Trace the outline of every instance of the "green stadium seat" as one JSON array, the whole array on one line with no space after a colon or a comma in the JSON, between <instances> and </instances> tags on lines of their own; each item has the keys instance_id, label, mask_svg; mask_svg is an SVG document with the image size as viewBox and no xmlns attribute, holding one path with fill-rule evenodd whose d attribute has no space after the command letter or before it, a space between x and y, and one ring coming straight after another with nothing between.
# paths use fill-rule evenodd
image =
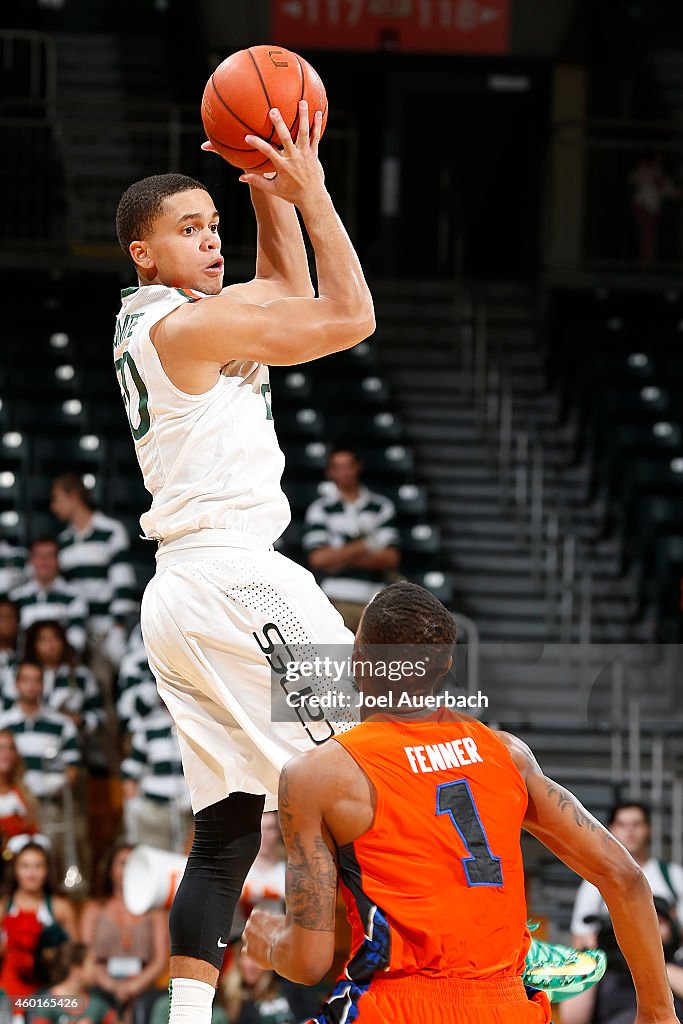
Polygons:
<instances>
[{"instance_id":1,"label":"green stadium seat","mask_svg":"<svg viewBox=\"0 0 683 1024\"><path fill-rule=\"evenodd\" d=\"M103 439L95 435L83 435L79 437L36 437L32 446L32 472L45 476L53 477L65 472L92 473L96 475L106 463L107 455L107 445Z\"/></svg>"},{"instance_id":2,"label":"green stadium seat","mask_svg":"<svg viewBox=\"0 0 683 1024\"><path fill-rule=\"evenodd\" d=\"M327 480L313 479L302 479L291 476L287 466L282 481L282 487L290 503L293 516L302 517L309 506L313 501L327 493L332 485Z\"/></svg>"},{"instance_id":3,"label":"green stadium seat","mask_svg":"<svg viewBox=\"0 0 683 1024\"><path fill-rule=\"evenodd\" d=\"M88 431L94 434L101 435L108 437L126 438L130 437L130 428L122 401L118 398L115 402L98 401L86 403L86 419Z\"/></svg>"},{"instance_id":4,"label":"green stadium seat","mask_svg":"<svg viewBox=\"0 0 683 1024\"><path fill-rule=\"evenodd\" d=\"M17 429L31 434L46 433L79 437L86 432L86 416L83 404L80 399L74 397L57 401L34 401L17 402L14 409L14 424Z\"/></svg>"},{"instance_id":5,"label":"green stadium seat","mask_svg":"<svg viewBox=\"0 0 683 1024\"><path fill-rule=\"evenodd\" d=\"M23 510L7 509L0 512L0 538L1 538L13 544L24 547L27 546L29 536L27 516Z\"/></svg>"},{"instance_id":6,"label":"green stadium seat","mask_svg":"<svg viewBox=\"0 0 683 1024\"><path fill-rule=\"evenodd\" d=\"M635 426L627 425L614 425L605 440L605 449L606 473L609 490L614 493L622 476L624 464L637 457L650 456L656 459L669 452L674 454L683 447L683 431L680 426L667 420L662 420L650 425Z\"/></svg>"},{"instance_id":7,"label":"green stadium seat","mask_svg":"<svg viewBox=\"0 0 683 1024\"><path fill-rule=\"evenodd\" d=\"M408 579L430 591L434 596L448 606L451 604L453 596L453 578L451 573L444 572L439 569L432 569L425 571L420 571L407 574Z\"/></svg>"},{"instance_id":8,"label":"green stadium seat","mask_svg":"<svg viewBox=\"0 0 683 1024\"><path fill-rule=\"evenodd\" d=\"M377 489L381 490L382 480L404 478L413 472L413 458L411 450L400 444L368 448L364 446L358 448L358 454L364 464L364 478L372 489L377 483Z\"/></svg>"},{"instance_id":9,"label":"green stadium seat","mask_svg":"<svg viewBox=\"0 0 683 1024\"><path fill-rule=\"evenodd\" d=\"M373 412L365 412L343 411L326 413L324 419L327 438L334 444L356 444L380 442L401 441L403 434L402 424L399 416L388 410L384 409Z\"/></svg>"},{"instance_id":10,"label":"green stadium seat","mask_svg":"<svg viewBox=\"0 0 683 1024\"><path fill-rule=\"evenodd\" d=\"M316 440L303 443L299 441L290 441L283 439L281 446L285 454L288 469L294 476L323 479L327 462L328 446L324 441Z\"/></svg>"},{"instance_id":11,"label":"green stadium seat","mask_svg":"<svg viewBox=\"0 0 683 1024\"><path fill-rule=\"evenodd\" d=\"M277 424L280 409L284 407L302 407L311 406L313 399L313 385L310 373L288 367L270 368L271 392L274 418Z\"/></svg>"},{"instance_id":12,"label":"green stadium seat","mask_svg":"<svg viewBox=\"0 0 683 1024\"><path fill-rule=\"evenodd\" d=\"M3 471L11 471L17 473L27 473L29 464L30 450L29 439L27 433L13 429L3 431L0 437L0 461Z\"/></svg>"},{"instance_id":13,"label":"green stadium seat","mask_svg":"<svg viewBox=\"0 0 683 1024\"><path fill-rule=\"evenodd\" d=\"M387 385L382 378L374 374L359 376L355 376L342 381L328 375L320 379L316 386L316 397L319 393L319 405L326 416L330 410L349 412L358 409L373 409L386 408L389 403L389 393Z\"/></svg>"},{"instance_id":14,"label":"green stadium seat","mask_svg":"<svg viewBox=\"0 0 683 1024\"><path fill-rule=\"evenodd\" d=\"M297 409L286 409L278 413L275 419L276 430L279 438L297 438L318 439L324 436L324 423L323 418L318 410L309 406L303 406Z\"/></svg>"}]
</instances>

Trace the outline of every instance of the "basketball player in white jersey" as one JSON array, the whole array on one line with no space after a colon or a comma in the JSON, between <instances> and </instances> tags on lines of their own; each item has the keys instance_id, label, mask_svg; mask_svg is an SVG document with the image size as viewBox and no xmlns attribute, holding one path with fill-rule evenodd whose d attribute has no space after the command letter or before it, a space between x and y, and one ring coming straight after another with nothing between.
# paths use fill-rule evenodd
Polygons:
<instances>
[{"instance_id":1,"label":"basketball player in white jersey","mask_svg":"<svg viewBox=\"0 0 683 1024\"><path fill-rule=\"evenodd\" d=\"M256 274L251 282L224 288L218 213L202 184L180 175L153 176L129 187L117 210L117 238L136 266L139 287L125 290L116 325L114 359L145 484L153 496L150 510L140 517L145 536L158 540L157 571L143 598L141 622L147 653L161 695L176 723L195 816L195 837L188 865L171 912L171 1024L206 1024L237 898L259 846L261 811L274 807L280 769L292 755L327 740L340 725L326 722L271 723L269 654L275 645L312 642L353 644L351 635L308 571L273 551L272 546L288 524L291 512L279 485L284 461L274 432L267 364L294 365L354 346L374 331L373 303L357 256L327 192L318 153L322 116L316 111L311 131L306 103L301 103L298 139L293 142L278 111L270 113L282 147L279 151L252 135L245 140L273 162L275 178L245 173L239 178L250 185L258 226ZM319 295L314 294L296 208L301 215L315 253Z\"/></svg>"}]
</instances>

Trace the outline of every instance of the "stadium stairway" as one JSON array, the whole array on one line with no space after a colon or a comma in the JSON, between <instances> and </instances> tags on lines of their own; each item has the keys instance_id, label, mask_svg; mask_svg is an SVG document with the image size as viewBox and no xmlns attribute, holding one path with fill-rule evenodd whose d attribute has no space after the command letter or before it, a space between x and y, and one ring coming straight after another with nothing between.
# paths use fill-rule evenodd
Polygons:
<instances>
[{"instance_id":1,"label":"stadium stairway","mask_svg":"<svg viewBox=\"0 0 683 1024\"><path fill-rule=\"evenodd\" d=\"M540 589L532 571L531 536L520 536L519 519L513 508L505 504L505 486L513 487L514 479L502 480L491 448L490 437L468 390L462 365L463 333L471 329L471 311L465 307L454 313L452 285L434 285L426 296L424 283L411 287L380 284L375 290L378 319L376 347L380 364L390 384L415 451L419 477L430 493L430 506L440 522L444 556L453 572L457 607L476 620L483 640L523 642L549 640L547 587ZM578 573L589 572L592 582L593 640L603 641L635 638L635 581L621 575L620 540L602 537L604 516L599 501L589 502L590 466L586 463L574 464L575 428L571 417L561 425L559 396L547 391L543 347L539 342L531 303L504 291L487 299L488 343L513 390L513 426L521 424L541 438L543 450L543 488L546 513L554 509L570 515L579 546ZM559 580L554 598L563 599ZM543 537L543 559L549 554Z\"/></svg>"},{"instance_id":2,"label":"stadium stairway","mask_svg":"<svg viewBox=\"0 0 683 1024\"><path fill-rule=\"evenodd\" d=\"M552 591L533 577L530 536L520 536L518 516L502 499L514 484L501 478L486 421L473 399L461 353L476 316L467 300L455 299L450 284L374 285L378 326L375 345L380 367L391 388L414 453L418 480L426 489L432 514L439 524L444 562L454 575L454 608L472 616L481 634L479 686L490 702L483 719L517 733L533 747L546 773L574 791L592 812L606 822L610 806L624 795L637 795L632 758L638 750L641 796L652 799L658 813L660 849L666 853L670 844L671 776L683 768L676 750L680 729L677 694L678 666L673 656L663 665L649 666L637 639L637 580L622 574L621 539L605 535L605 508L590 490L594 474L589 460L576 462L578 415L563 410L560 395L548 390L544 349L530 296L502 287L486 294L487 343L498 373L509 382L513 396L513 424L540 438L543 450L543 491L547 510L562 510L562 522L576 534L579 572L590 572L592 583L592 645L574 645L571 652L557 642L557 622L549 629L548 595L562 601L563 587L559 566ZM525 837L525 858L530 880L529 903L533 913L548 919L552 938L566 939L578 878L530 837ZM575 619L570 639L586 639ZM638 728L628 724L636 709L642 715ZM661 793L658 788L662 763L666 776ZM546 567L547 544L544 536L543 563Z\"/></svg>"}]
</instances>

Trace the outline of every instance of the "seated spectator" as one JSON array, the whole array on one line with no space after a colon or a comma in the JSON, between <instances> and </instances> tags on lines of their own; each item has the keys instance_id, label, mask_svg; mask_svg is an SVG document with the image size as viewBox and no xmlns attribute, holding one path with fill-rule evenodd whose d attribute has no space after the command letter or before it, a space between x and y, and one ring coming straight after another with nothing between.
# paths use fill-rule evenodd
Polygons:
<instances>
[{"instance_id":1,"label":"seated spectator","mask_svg":"<svg viewBox=\"0 0 683 1024\"><path fill-rule=\"evenodd\" d=\"M625 801L616 805L611 811L608 823L609 830L622 844L641 867L655 895L676 904L679 920L683 920L683 866L653 858L650 851L651 833L650 811L646 805L636 801ZM584 879L579 886L575 900L571 923L572 941L576 948L589 949L597 946L596 922L607 918L608 912L597 888Z\"/></svg>"},{"instance_id":2,"label":"seated spectator","mask_svg":"<svg viewBox=\"0 0 683 1024\"><path fill-rule=\"evenodd\" d=\"M360 481L363 466L355 452L348 447L337 447L330 454L327 466L327 476L335 485L334 493L315 500L306 512L302 544L307 553L310 567L321 576L321 587L341 614L348 628L355 632L364 607L387 582L387 574L398 567L400 560L394 505L387 497L368 490Z\"/></svg>"},{"instance_id":3,"label":"seated spectator","mask_svg":"<svg viewBox=\"0 0 683 1024\"><path fill-rule=\"evenodd\" d=\"M78 778L81 759L75 726L66 716L45 706L43 702L43 680L42 669L39 665L25 661L18 666L15 682L17 694L16 704L0 715L0 730L6 730L13 734L19 752L26 766L25 783L32 794L40 800L54 799L66 785L74 785Z\"/></svg>"},{"instance_id":4,"label":"seated spectator","mask_svg":"<svg viewBox=\"0 0 683 1024\"><path fill-rule=\"evenodd\" d=\"M132 736L130 754L122 761L121 770L123 781L124 819L128 840L132 843L143 843L163 849L182 852L192 820L189 790L182 771L181 757L176 728L166 707L162 704L157 710L145 717L140 727Z\"/></svg>"},{"instance_id":5,"label":"seated spectator","mask_svg":"<svg viewBox=\"0 0 683 1024\"><path fill-rule=\"evenodd\" d=\"M118 668L125 647L127 622L138 610L135 574L129 560L129 538L121 523L92 508L90 495L77 474L66 474L56 478L52 485L51 510L56 517L68 525L58 538L60 567L65 579L77 590L89 607L87 626L90 655L94 660L92 666L97 678L102 672L104 682L111 686L112 666Z\"/></svg>"},{"instance_id":6,"label":"seated spectator","mask_svg":"<svg viewBox=\"0 0 683 1024\"><path fill-rule=\"evenodd\" d=\"M239 950L239 942L234 945L235 954L233 962L219 983L217 998L226 1011L230 1024L296 1024L296 1018L289 1002L281 987L281 981L274 971L265 971Z\"/></svg>"},{"instance_id":7,"label":"seated spectator","mask_svg":"<svg viewBox=\"0 0 683 1024\"><path fill-rule=\"evenodd\" d=\"M4 687L6 678L13 679L18 662L19 611L17 605L7 598L0 598L0 693Z\"/></svg>"},{"instance_id":8,"label":"seated spectator","mask_svg":"<svg viewBox=\"0 0 683 1024\"><path fill-rule=\"evenodd\" d=\"M10 543L4 539L0 539L0 598L6 598L11 591L26 581L28 575L27 564L27 551Z\"/></svg>"},{"instance_id":9,"label":"seated spectator","mask_svg":"<svg viewBox=\"0 0 683 1024\"><path fill-rule=\"evenodd\" d=\"M152 910L142 915L131 915L124 902L122 890L124 866L133 847L119 844L111 849L105 861L101 881L102 898L86 902L81 919L81 932L83 941L89 949L92 958L94 983L113 1001L121 1020L124 1014L128 1019L136 1004L143 1010L148 1010L159 997L158 980L166 969L169 952L168 923L166 912L158 909Z\"/></svg>"},{"instance_id":10,"label":"seated spectator","mask_svg":"<svg viewBox=\"0 0 683 1024\"><path fill-rule=\"evenodd\" d=\"M64 624L70 644L80 653L84 650L86 636L85 629L87 606L76 590L59 575L58 548L56 539L43 537L33 541L30 548L29 562L33 572L33 578L11 592L11 598L18 605L21 629L25 631L35 622L56 619Z\"/></svg>"},{"instance_id":11,"label":"seated spectator","mask_svg":"<svg viewBox=\"0 0 683 1024\"><path fill-rule=\"evenodd\" d=\"M38 831L38 804L24 784L24 762L18 752L14 737L10 731L0 731L0 854L4 854L7 847L7 841L13 837L21 835L32 835Z\"/></svg>"},{"instance_id":12,"label":"seated spectator","mask_svg":"<svg viewBox=\"0 0 683 1024\"><path fill-rule=\"evenodd\" d=\"M90 986L90 972L86 966L87 948L84 944L68 941L46 946L38 952L38 974L45 979L48 987L40 994L54 998L54 1007L49 1006L50 1000L44 999L40 1008L28 1011L25 1024L64 1024L65 1020L81 1020L85 1012L88 1024L117 1024L118 1016L113 1006ZM67 1009L59 1005L61 997L80 997L81 1009Z\"/></svg>"},{"instance_id":13,"label":"seated spectator","mask_svg":"<svg viewBox=\"0 0 683 1024\"><path fill-rule=\"evenodd\" d=\"M26 634L25 651L26 660L40 665L43 670L43 698L45 705L66 715L84 735L94 735L104 723L104 710L97 682L88 668L78 664L75 652L68 642L64 627L58 621L43 621L32 625Z\"/></svg>"},{"instance_id":14,"label":"seated spectator","mask_svg":"<svg viewBox=\"0 0 683 1024\"><path fill-rule=\"evenodd\" d=\"M84 803L73 799L73 789L78 785L82 758L76 727L68 717L45 706L43 702L42 668L29 662L22 662L18 667L16 679L17 700L14 705L0 715L0 730L7 730L13 734L19 752L25 763L25 785L39 802L43 831L53 840L52 855L55 866L63 878L65 870L74 864L75 857L74 842L78 841L81 848L81 860L88 849L84 841L87 829Z\"/></svg>"},{"instance_id":15,"label":"seated spectator","mask_svg":"<svg viewBox=\"0 0 683 1024\"><path fill-rule=\"evenodd\" d=\"M632 978L616 940L610 919L606 918L596 923L598 944L607 954L607 969L601 981L578 996L564 1001L561 1005L561 1024L632 1024L637 1018L637 1003ZM674 1006L677 1017L682 1020L683 1008L683 957L680 950L681 936L674 905L663 898L655 896L654 900L659 922L667 973L674 997Z\"/></svg>"},{"instance_id":16,"label":"seated spectator","mask_svg":"<svg viewBox=\"0 0 683 1024\"><path fill-rule=\"evenodd\" d=\"M0 988L11 995L31 995L42 986L37 969L36 956L42 942L77 938L76 916L72 904L64 896L51 896L49 856L44 846L31 840L14 855L6 895L0 902L0 927L2 931L2 967L0 971Z\"/></svg>"},{"instance_id":17,"label":"seated spectator","mask_svg":"<svg viewBox=\"0 0 683 1024\"><path fill-rule=\"evenodd\" d=\"M116 711L123 733L131 734L142 728L146 717L164 706L159 695L154 677L149 666L140 628L139 623L132 630L128 639L126 649L120 665Z\"/></svg>"}]
</instances>

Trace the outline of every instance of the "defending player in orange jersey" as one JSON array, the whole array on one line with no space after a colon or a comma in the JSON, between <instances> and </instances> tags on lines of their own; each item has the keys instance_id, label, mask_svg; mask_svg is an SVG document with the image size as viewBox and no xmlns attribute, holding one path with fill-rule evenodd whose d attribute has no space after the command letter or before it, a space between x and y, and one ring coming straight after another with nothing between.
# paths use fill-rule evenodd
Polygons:
<instances>
[{"instance_id":1,"label":"defending player in orange jersey","mask_svg":"<svg viewBox=\"0 0 683 1024\"><path fill-rule=\"evenodd\" d=\"M286 918L254 911L245 930L246 951L258 963L296 981L313 985L328 971L333 958L335 895L339 875L353 933L351 956L318 1020L322 1024L357 1021L361 1024L545 1024L551 1017L546 994L523 985L522 975L530 938L527 925L519 829L530 831L578 873L598 886L611 912L616 934L632 973L638 997L638 1024L676 1024L651 891L639 867L617 840L564 789L544 776L529 748L515 737L491 730L467 716L440 710L429 713L398 709L396 698L391 712L375 715L361 708L362 724L326 745L288 761L280 780L280 820L288 854ZM382 591L365 609L356 640L353 665L363 696L431 693L450 666L456 628L446 609L424 589L403 581ZM388 685L385 673L374 671L388 651L400 650L414 665L429 644L430 671Z\"/></svg>"}]
</instances>

